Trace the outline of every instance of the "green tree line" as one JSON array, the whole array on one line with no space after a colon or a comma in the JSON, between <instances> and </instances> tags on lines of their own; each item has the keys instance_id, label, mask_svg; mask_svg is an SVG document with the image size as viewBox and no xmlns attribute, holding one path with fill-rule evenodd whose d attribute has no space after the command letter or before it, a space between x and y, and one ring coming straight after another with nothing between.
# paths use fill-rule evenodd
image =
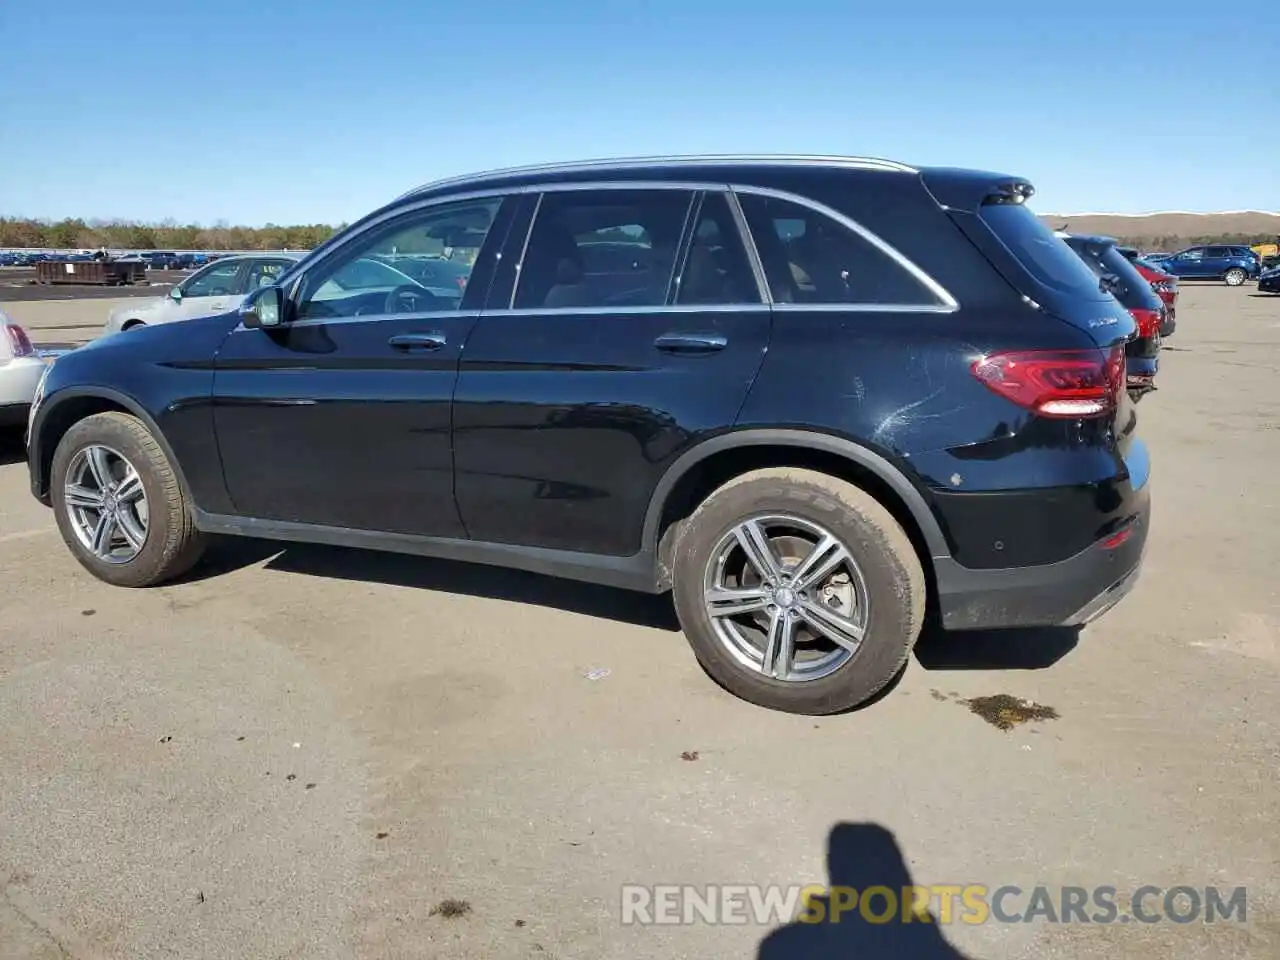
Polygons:
<instances>
[{"instance_id":1,"label":"green tree line","mask_svg":"<svg viewBox=\"0 0 1280 960\"><path fill-rule=\"evenodd\" d=\"M48 248L162 250L300 250L315 247L341 228L323 224L285 226L273 224L257 227L234 226L223 223L207 226L169 221L153 224L123 221L68 219L58 221L0 217L0 248Z\"/></svg>"}]
</instances>

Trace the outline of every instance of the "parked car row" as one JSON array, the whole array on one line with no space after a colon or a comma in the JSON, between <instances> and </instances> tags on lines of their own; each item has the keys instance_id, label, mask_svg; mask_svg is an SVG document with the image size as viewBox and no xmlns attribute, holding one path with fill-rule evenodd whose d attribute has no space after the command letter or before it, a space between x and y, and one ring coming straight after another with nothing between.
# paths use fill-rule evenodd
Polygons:
<instances>
[{"instance_id":1,"label":"parked car row","mask_svg":"<svg viewBox=\"0 0 1280 960\"><path fill-rule=\"evenodd\" d=\"M219 252L199 253L177 253L170 251L142 251L114 257L117 261L140 261L146 264L148 269L165 270L179 270L194 269L227 255ZM0 251L0 266L33 266L45 262L86 262L104 258L104 251L81 250L64 253L41 251Z\"/></svg>"}]
</instances>

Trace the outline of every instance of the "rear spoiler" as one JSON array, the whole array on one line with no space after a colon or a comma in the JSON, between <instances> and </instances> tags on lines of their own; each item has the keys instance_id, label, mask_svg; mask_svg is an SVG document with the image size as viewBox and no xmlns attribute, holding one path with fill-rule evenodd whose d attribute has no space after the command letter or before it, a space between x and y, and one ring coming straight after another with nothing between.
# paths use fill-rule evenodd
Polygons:
<instances>
[{"instance_id":1,"label":"rear spoiler","mask_svg":"<svg viewBox=\"0 0 1280 960\"><path fill-rule=\"evenodd\" d=\"M1023 204L1035 194L1035 187L1026 179L1005 174L966 170L938 169L926 169L921 176L927 190L944 209L971 212L976 212L981 206L997 204Z\"/></svg>"}]
</instances>

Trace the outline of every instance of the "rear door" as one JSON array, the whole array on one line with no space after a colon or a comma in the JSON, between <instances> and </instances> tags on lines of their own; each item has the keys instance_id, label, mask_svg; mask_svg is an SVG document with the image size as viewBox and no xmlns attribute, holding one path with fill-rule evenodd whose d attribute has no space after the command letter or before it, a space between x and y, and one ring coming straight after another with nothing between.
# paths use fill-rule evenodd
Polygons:
<instances>
[{"instance_id":1,"label":"rear door","mask_svg":"<svg viewBox=\"0 0 1280 960\"><path fill-rule=\"evenodd\" d=\"M602 184L546 192L538 199L528 239L515 233L502 255L519 265L495 289L463 355L453 410L458 505L469 535L477 540L622 556L637 553L649 498L665 468L698 438L732 426L769 342L770 317L725 193L679 186L634 188Z\"/></svg>"}]
</instances>

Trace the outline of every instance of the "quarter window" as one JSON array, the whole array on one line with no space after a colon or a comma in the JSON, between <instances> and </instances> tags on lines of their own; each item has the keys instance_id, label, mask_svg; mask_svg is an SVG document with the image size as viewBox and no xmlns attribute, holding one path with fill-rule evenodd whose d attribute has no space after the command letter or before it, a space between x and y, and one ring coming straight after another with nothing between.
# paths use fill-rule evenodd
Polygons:
<instances>
[{"instance_id":1,"label":"quarter window","mask_svg":"<svg viewBox=\"0 0 1280 960\"><path fill-rule=\"evenodd\" d=\"M688 255L678 280L677 303L693 305L736 304L755 304L761 302L759 290L737 224L723 194L710 193L704 196L690 242Z\"/></svg>"},{"instance_id":2,"label":"quarter window","mask_svg":"<svg viewBox=\"0 0 1280 960\"><path fill-rule=\"evenodd\" d=\"M813 304L938 305L938 298L898 262L857 233L828 216L800 204L775 198L745 193L739 198L762 260L775 303Z\"/></svg>"},{"instance_id":3,"label":"quarter window","mask_svg":"<svg viewBox=\"0 0 1280 960\"><path fill-rule=\"evenodd\" d=\"M304 319L450 311L460 309L468 278L503 200L494 198L428 207L358 240L330 261L308 275L297 316ZM448 280L438 278L424 267L428 262L449 261Z\"/></svg>"},{"instance_id":4,"label":"quarter window","mask_svg":"<svg viewBox=\"0 0 1280 960\"><path fill-rule=\"evenodd\" d=\"M601 190L549 192L542 196L523 258L513 304L517 308L581 308L657 306L667 304L676 255L693 193L681 190Z\"/></svg>"}]
</instances>

